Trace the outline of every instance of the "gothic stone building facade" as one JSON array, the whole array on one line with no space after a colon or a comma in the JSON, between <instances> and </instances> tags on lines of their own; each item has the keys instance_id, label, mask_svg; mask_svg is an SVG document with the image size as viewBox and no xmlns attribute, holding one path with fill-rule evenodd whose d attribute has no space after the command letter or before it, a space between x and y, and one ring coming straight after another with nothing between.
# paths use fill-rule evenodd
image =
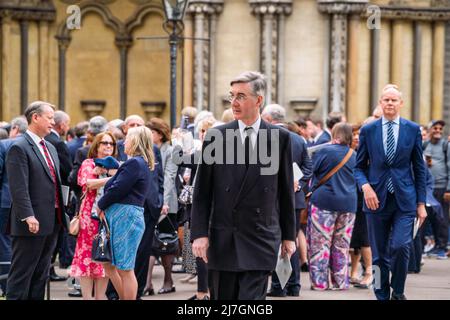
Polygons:
<instances>
[{"instance_id":1,"label":"gothic stone building facade","mask_svg":"<svg viewBox=\"0 0 450 320\"><path fill-rule=\"evenodd\" d=\"M188 105L210 110L218 117L227 106L226 98L230 79L245 70L259 70L268 76L267 103L280 103L287 108L289 117L312 114L324 116L331 111L343 111L351 122L361 121L368 116L376 105L382 87L387 83L396 83L404 93L405 106L402 111L402 116L424 124L431 119L444 118L450 120L450 0L190 0L184 21L184 41L180 42L177 67L178 83L177 87L178 115L181 108ZM163 28L164 16L161 0L0 0L0 118L7 121L21 113L31 100L47 100L70 114L74 123L100 113L108 119L123 118L130 114L139 114L146 118L157 116L169 120L170 57L167 39L154 39L167 36Z\"/></svg>"}]
</instances>

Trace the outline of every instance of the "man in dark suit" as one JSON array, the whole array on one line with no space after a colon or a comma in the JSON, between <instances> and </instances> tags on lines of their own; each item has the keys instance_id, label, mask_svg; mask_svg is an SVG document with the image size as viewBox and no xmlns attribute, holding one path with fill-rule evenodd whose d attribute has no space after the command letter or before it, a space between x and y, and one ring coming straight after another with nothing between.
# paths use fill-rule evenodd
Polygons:
<instances>
[{"instance_id":1,"label":"man in dark suit","mask_svg":"<svg viewBox=\"0 0 450 320\"><path fill-rule=\"evenodd\" d=\"M310 158L308 155L306 143L300 135L289 131L292 147L292 155L293 161L303 173L303 177L298 181L294 181L295 199L296 233L300 232L300 211L306 207L304 189L312 176L312 163ZM287 295L292 296L299 296L300 290L300 267L299 252L297 248L291 258L292 273L287 283L285 288L282 289L276 272L272 274L271 288L268 295L282 297ZM287 130L285 123L286 110L281 106L276 104L272 104L265 107L261 115L262 119L274 125L276 125Z\"/></svg>"},{"instance_id":2,"label":"man in dark suit","mask_svg":"<svg viewBox=\"0 0 450 320\"><path fill-rule=\"evenodd\" d=\"M51 143L56 148L60 162L60 172L59 170L62 185L68 186L68 178L72 168L72 162L69 150L64 140L62 139L67 133L70 128L70 118L68 114L63 111L58 110L54 114L55 125L49 134L45 138L45 140ZM59 259L60 267L65 269L70 265L73 258L75 243L74 238L69 239L67 233L61 228L58 238L57 245L55 249L55 252L52 258L52 265L50 271L50 281L65 281L67 277L59 276L55 272L53 264L56 262L56 255L59 254ZM72 245L68 245L70 241Z\"/></svg>"},{"instance_id":3,"label":"man in dark suit","mask_svg":"<svg viewBox=\"0 0 450 320\"><path fill-rule=\"evenodd\" d=\"M11 127L9 135L9 139L1 140L0 143L0 262L10 262L11 258L11 239L7 232L7 225L9 220L9 216L11 204L11 199L7 174L6 171L6 156L9 149L19 136L26 132L28 125L26 118L22 116L14 118L11 122ZM10 266L6 264L4 265L0 265L0 275L8 274ZM0 280L0 288L3 292L3 295L6 295L6 279L4 280Z\"/></svg>"},{"instance_id":4,"label":"man in dark suit","mask_svg":"<svg viewBox=\"0 0 450 320\"><path fill-rule=\"evenodd\" d=\"M71 159L72 163L74 162L77 150L82 147L86 139L86 133L89 126L89 122L85 121L81 122L80 122L74 127L75 135L76 137L67 143L67 145Z\"/></svg>"},{"instance_id":5,"label":"man in dark suit","mask_svg":"<svg viewBox=\"0 0 450 320\"><path fill-rule=\"evenodd\" d=\"M126 138L129 129L135 127L144 126L145 123L143 119L138 115L129 115L125 120L122 126L122 129ZM124 151L124 140L119 140L117 144L118 155L117 158L120 161L126 161L128 158Z\"/></svg>"},{"instance_id":6,"label":"man in dark suit","mask_svg":"<svg viewBox=\"0 0 450 320\"><path fill-rule=\"evenodd\" d=\"M364 203L363 210L367 215L369 237L375 269L375 279L380 279L375 284L375 294L378 300L406 300L404 290L408 267L409 249L412 240L414 220L416 216L421 224L425 219L427 214L425 209L426 193L426 174L422 150L422 139L419 125L400 117L400 109L403 105L402 94L395 85L388 85L383 90L380 100L383 115L381 119L372 122L362 127L360 134L360 139L355 170L355 176L358 184L364 194ZM389 272L393 273L390 281ZM391 296L390 287L394 290Z\"/></svg>"},{"instance_id":7,"label":"man in dark suit","mask_svg":"<svg viewBox=\"0 0 450 320\"><path fill-rule=\"evenodd\" d=\"M62 225L67 228L68 223L62 200L61 181L59 174L59 159L55 148L49 143L45 142L44 137L49 134L54 124L54 106L46 102L37 101L30 104L24 112L28 122L28 130L11 146L7 155L6 164L11 196L12 200L10 222L10 228L12 240L12 262L7 284L7 299L16 300L40 300L44 298L45 284L48 277L51 257L55 247L58 233Z\"/></svg>"},{"instance_id":8,"label":"man in dark suit","mask_svg":"<svg viewBox=\"0 0 450 320\"><path fill-rule=\"evenodd\" d=\"M257 72L245 72L231 82L231 86L229 98L236 121L208 130L203 146L203 159L198 169L193 198L191 234L193 254L208 263L210 293L212 299L265 299L267 290L268 278L276 266L280 244L282 256L288 258L295 252L295 220L291 140L288 132L261 120L259 113L264 100L266 81L263 75ZM263 153L272 155L268 162L263 162Z\"/></svg>"}]
</instances>

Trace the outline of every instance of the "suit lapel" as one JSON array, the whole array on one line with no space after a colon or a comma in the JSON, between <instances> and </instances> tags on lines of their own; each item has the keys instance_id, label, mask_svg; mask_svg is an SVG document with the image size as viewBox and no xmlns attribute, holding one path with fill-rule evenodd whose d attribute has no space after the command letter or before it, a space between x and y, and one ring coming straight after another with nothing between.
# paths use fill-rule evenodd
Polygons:
<instances>
[{"instance_id":1,"label":"suit lapel","mask_svg":"<svg viewBox=\"0 0 450 320\"><path fill-rule=\"evenodd\" d=\"M404 140L405 128L405 121L404 119L400 117L399 122L399 132L397 141L396 145L396 149L393 160L393 164L395 162L398 156L399 149L400 143Z\"/></svg>"},{"instance_id":2,"label":"suit lapel","mask_svg":"<svg viewBox=\"0 0 450 320\"><path fill-rule=\"evenodd\" d=\"M34 143L33 139L27 134L25 133L24 135L30 144L35 154L41 163L45 171L52 182L53 182L53 178L52 177L48 166L46 161L42 155L40 151L38 146Z\"/></svg>"},{"instance_id":3,"label":"suit lapel","mask_svg":"<svg viewBox=\"0 0 450 320\"><path fill-rule=\"evenodd\" d=\"M379 154L382 155L382 158L387 165L387 160L386 153L384 147L383 132L383 128L382 119L378 119L375 128L375 134L376 138L375 142L376 146L375 147L376 149L374 150L378 150Z\"/></svg>"}]
</instances>

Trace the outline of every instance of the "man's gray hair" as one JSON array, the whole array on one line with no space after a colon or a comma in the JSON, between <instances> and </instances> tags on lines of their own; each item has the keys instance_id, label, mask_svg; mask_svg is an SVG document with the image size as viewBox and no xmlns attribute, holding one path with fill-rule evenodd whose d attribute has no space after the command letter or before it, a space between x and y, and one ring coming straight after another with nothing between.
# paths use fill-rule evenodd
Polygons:
<instances>
[{"instance_id":1,"label":"man's gray hair","mask_svg":"<svg viewBox=\"0 0 450 320\"><path fill-rule=\"evenodd\" d=\"M270 115L270 117L274 120L278 122L284 122L286 117L286 110L281 105L275 104L270 104L265 107L262 112L262 115Z\"/></svg>"},{"instance_id":2,"label":"man's gray hair","mask_svg":"<svg viewBox=\"0 0 450 320\"><path fill-rule=\"evenodd\" d=\"M265 97L266 87L266 77L262 74L260 72L252 71L246 71L235 78L230 82L230 86L231 86L237 83L250 83L250 85L252 89L253 94Z\"/></svg>"},{"instance_id":3,"label":"man's gray hair","mask_svg":"<svg viewBox=\"0 0 450 320\"><path fill-rule=\"evenodd\" d=\"M25 133L28 127L27 119L23 116L20 116L13 119L12 118L11 125L11 129L18 128L19 133Z\"/></svg>"},{"instance_id":4,"label":"man's gray hair","mask_svg":"<svg viewBox=\"0 0 450 320\"><path fill-rule=\"evenodd\" d=\"M95 136L96 135L101 132L105 132L107 129L107 121L104 117L100 116L95 116L91 118L89 122L88 132Z\"/></svg>"},{"instance_id":5,"label":"man's gray hair","mask_svg":"<svg viewBox=\"0 0 450 320\"><path fill-rule=\"evenodd\" d=\"M26 117L28 124L31 124L32 120L32 116L35 114L41 115L43 113L45 105L50 107L54 110L56 109L55 106L47 102L41 101L34 101L26 108L24 112L24 116Z\"/></svg>"},{"instance_id":6,"label":"man's gray hair","mask_svg":"<svg viewBox=\"0 0 450 320\"><path fill-rule=\"evenodd\" d=\"M70 117L66 112L59 110L54 112L54 118L55 124L56 126L64 122L69 120L70 118Z\"/></svg>"},{"instance_id":7,"label":"man's gray hair","mask_svg":"<svg viewBox=\"0 0 450 320\"><path fill-rule=\"evenodd\" d=\"M141 116L137 115L131 115L127 117L124 122L125 125L129 125L127 124L132 120L138 119L142 121L143 123L144 121L144 120Z\"/></svg>"}]
</instances>

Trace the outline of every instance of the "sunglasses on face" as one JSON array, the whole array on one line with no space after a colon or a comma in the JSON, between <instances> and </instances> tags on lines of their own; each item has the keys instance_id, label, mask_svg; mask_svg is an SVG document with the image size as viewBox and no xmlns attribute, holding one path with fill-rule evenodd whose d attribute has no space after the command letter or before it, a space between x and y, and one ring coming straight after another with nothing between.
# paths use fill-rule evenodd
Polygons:
<instances>
[{"instance_id":1,"label":"sunglasses on face","mask_svg":"<svg viewBox=\"0 0 450 320\"><path fill-rule=\"evenodd\" d=\"M108 145L109 145L114 147L116 144L117 143L105 141L101 141L100 144L105 146Z\"/></svg>"}]
</instances>

